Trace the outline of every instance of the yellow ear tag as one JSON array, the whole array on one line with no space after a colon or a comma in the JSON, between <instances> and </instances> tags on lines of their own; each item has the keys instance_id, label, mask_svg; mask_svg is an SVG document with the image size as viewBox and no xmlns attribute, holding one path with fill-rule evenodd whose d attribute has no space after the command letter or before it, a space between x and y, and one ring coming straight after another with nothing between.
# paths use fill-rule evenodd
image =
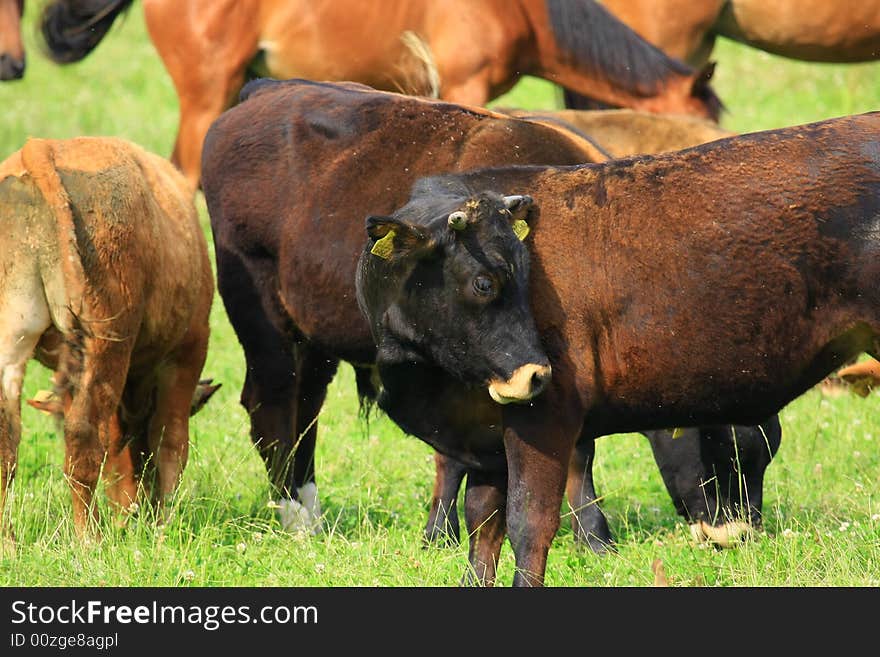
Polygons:
<instances>
[{"instance_id":1,"label":"yellow ear tag","mask_svg":"<svg viewBox=\"0 0 880 657\"><path fill-rule=\"evenodd\" d=\"M524 241L530 231L530 228L525 220L520 219L513 222L512 227L515 234L520 241Z\"/></svg>"},{"instance_id":2,"label":"yellow ear tag","mask_svg":"<svg viewBox=\"0 0 880 657\"><path fill-rule=\"evenodd\" d=\"M673 429L672 435L672 439L676 439L681 437L684 433L684 429L680 427L677 427Z\"/></svg>"},{"instance_id":3,"label":"yellow ear tag","mask_svg":"<svg viewBox=\"0 0 880 657\"><path fill-rule=\"evenodd\" d=\"M395 230L389 230L387 234L377 241L376 241L371 250L371 254L375 255L383 259L389 259L393 253L394 247L393 241L395 234Z\"/></svg>"}]
</instances>

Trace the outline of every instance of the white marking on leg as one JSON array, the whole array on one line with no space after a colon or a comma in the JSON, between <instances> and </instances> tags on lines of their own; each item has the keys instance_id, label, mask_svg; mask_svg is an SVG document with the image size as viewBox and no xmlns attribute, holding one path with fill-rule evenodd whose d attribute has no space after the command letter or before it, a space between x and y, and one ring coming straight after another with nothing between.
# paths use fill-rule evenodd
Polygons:
<instances>
[{"instance_id":1,"label":"white marking on leg","mask_svg":"<svg viewBox=\"0 0 880 657\"><path fill-rule=\"evenodd\" d=\"M298 500L288 498L279 500L279 517L283 529L292 533L301 532L316 534L321 530L321 512L317 492L317 488L314 482L310 482L297 489Z\"/></svg>"}]
</instances>

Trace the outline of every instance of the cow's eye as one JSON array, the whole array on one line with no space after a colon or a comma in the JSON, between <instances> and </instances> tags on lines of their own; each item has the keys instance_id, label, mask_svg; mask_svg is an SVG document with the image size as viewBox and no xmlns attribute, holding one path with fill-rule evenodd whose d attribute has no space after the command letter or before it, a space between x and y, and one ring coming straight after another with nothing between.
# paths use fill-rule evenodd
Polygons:
<instances>
[{"instance_id":1,"label":"cow's eye","mask_svg":"<svg viewBox=\"0 0 880 657\"><path fill-rule=\"evenodd\" d=\"M495 290L495 284L493 280L486 276L477 276L473 282L473 286L476 293L483 296L488 296L493 294Z\"/></svg>"}]
</instances>

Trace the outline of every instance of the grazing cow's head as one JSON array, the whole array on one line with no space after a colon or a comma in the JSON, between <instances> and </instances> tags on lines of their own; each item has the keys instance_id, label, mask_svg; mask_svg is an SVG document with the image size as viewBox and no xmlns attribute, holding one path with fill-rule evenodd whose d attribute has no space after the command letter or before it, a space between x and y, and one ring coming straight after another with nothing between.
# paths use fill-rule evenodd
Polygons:
<instances>
[{"instance_id":1,"label":"grazing cow's head","mask_svg":"<svg viewBox=\"0 0 880 657\"><path fill-rule=\"evenodd\" d=\"M418 185L409 203L389 217L370 216L366 221L369 240L359 263L357 279L358 301L370 324L377 347L377 363L380 367L406 363L432 363L469 384L487 385L492 398L499 403L526 401L542 391L550 376L549 361L541 346L528 303L527 289L529 257L522 241L529 229L526 220L533 203L529 196L502 196L489 192L469 196L430 189L430 181Z\"/></svg>"}]
</instances>

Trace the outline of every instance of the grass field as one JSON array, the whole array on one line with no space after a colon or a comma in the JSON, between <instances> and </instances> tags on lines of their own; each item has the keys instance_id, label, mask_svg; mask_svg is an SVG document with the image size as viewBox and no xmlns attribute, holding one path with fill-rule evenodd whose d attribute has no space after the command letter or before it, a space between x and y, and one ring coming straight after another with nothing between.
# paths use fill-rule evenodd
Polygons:
<instances>
[{"instance_id":1,"label":"grass field","mask_svg":"<svg viewBox=\"0 0 880 657\"><path fill-rule=\"evenodd\" d=\"M326 530L316 538L283 534L273 511L263 465L249 441L247 417L237 401L243 378L243 356L218 297L212 313L212 343L204 372L224 385L206 409L192 420L192 454L168 524L162 531L140 516L122 530L107 522L102 542L84 547L72 538L68 489L62 475L63 444L54 424L28 406L23 409L24 432L11 514L19 540L14 552L0 557L0 585L149 586L444 586L457 584L466 566L467 547L423 549L421 539L433 474L432 451L381 416L366 424L358 417L351 367L342 364L321 416L316 465ZM664 489L646 440L635 434L600 439L595 480L620 551L600 558L575 548L566 517L549 557L547 583L553 586L640 586L652 584L651 561L661 558L672 586L880 586L880 399L847 396L826 400L813 390L783 409L783 444L765 480L765 532L755 541L736 550L717 551L692 544ZM161 154L170 153L177 125L176 96L145 31L139 4L84 63L64 67L52 66L37 48L33 25L38 3L29 2L26 26L29 60L25 81L0 84L0 159L20 148L28 136L66 138L81 135L119 135ZM765 129L880 108L880 64L836 66L792 62L723 42L717 49L716 89L728 108L721 124L738 132ZM552 108L559 104L558 92L546 82L528 79L497 103L509 106ZM26 395L48 385L49 373L34 362L27 373ZM499 570L500 583L509 583L513 573L512 553L505 545ZM206 233L209 229L203 201L199 200Z\"/></svg>"}]
</instances>

